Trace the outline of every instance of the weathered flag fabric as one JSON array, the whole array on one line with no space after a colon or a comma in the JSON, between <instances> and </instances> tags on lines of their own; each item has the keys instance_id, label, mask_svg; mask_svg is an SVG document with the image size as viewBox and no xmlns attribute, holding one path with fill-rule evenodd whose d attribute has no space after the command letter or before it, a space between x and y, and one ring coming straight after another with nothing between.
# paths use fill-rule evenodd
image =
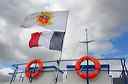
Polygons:
<instances>
[{"instance_id":1,"label":"weathered flag fabric","mask_svg":"<svg viewBox=\"0 0 128 84\"><path fill-rule=\"evenodd\" d=\"M46 31L42 32L35 32L31 34L31 37L29 41L29 48L38 47L42 47L47 48L51 50L56 50L61 51L62 49L64 36L65 34L65 32L57 32L49 31Z\"/></svg>"},{"instance_id":2,"label":"weathered flag fabric","mask_svg":"<svg viewBox=\"0 0 128 84\"><path fill-rule=\"evenodd\" d=\"M68 15L68 11L43 11L41 12L33 13L33 14L26 16L22 24L21 23L21 27L26 28L33 28L31 27L39 28L34 26L39 26L40 29L40 27L45 28L49 30L58 31L64 32L67 24Z\"/></svg>"}]
</instances>

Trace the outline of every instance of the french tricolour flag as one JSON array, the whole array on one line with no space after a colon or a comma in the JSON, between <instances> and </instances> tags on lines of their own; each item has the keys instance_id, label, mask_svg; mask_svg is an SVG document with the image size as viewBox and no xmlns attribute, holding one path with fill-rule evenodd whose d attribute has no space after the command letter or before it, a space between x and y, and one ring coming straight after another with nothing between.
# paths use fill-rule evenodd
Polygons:
<instances>
[{"instance_id":1,"label":"french tricolour flag","mask_svg":"<svg viewBox=\"0 0 128 84\"><path fill-rule=\"evenodd\" d=\"M43 47L47 48L51 50L56 50L61 51L62 49L64 36L65 34L65 32L61 32L51 31L45 31L43 32L36 32L32 33L29 41L29 48L39 47Z\"/></svg>"}]
</instances>

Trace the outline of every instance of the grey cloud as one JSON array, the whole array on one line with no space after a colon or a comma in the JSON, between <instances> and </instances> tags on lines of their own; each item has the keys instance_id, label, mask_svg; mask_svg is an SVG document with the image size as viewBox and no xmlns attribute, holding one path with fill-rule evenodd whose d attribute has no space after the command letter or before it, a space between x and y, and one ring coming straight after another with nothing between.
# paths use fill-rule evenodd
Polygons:
<instances>
[{"instance_id":1,"label":"grey cloud","mask_svg":"<svg viewBox=\"0 0 128 84\"><path fill-rule=\"evenodd\" d=\"M0 46L0 55L2 59L0 60L6 59L10 59L12 55L13 56L14 56L13 51L8 45L4 44L1 43Z\"/></svg>"},{"instance_id":2,"label":"grey cloud","mask_svg":"<svg viewBox=\"0 0 128 84\"><path fill-rule=\"evenodd\" d=\"M71 56L69 58L74 56L70 53L75 52L80 52L80 50L75 51L77 50L72 51L73 49L71 45L78 42L82 39L83 40L85 40L84 33L85 33L84 30L86 28L88 28L89 34L89 39L93 39L96 40L96 44L95 42L94 45L92 45L90 44L91 51L95 50L96 49L95 46L100 46L99 43L102 43L101 47L102 46L104 46L105 47L104 50L102 51L110 51L114 48L110 40L119 36L123 33L126 32L128 32L128 28L126 27L122 27L122 25L127 25L128 23L128 19L127 14L128 16L128 10L127 12L128 7L127 5L128 1L126 0L89 0L72 0L68 1L60 1L60 4L65 8L69 9L70 13L69 20L70 20L68 25L67 32L68 34L66 35L67 41L65 41L65 48L67 48L67 50L64 54L64 56L68 55L70 54ZM106 53L106 52L102 52L99 47L99 51L96 52L99 53ZM110 47L106 47L105 46L110 45L111 45ZM105 43L102 41L106 41ZM78 48L77 46L76 48ZM67 57L68 59L68 56Z\"/></svg>"},{"instance_id":3,"label":"grey cloud","mask_svg":"<svg viewBox=\"0 0 128 84\"><path fill-rule=\"evenodd\" d=\"M99 1L93 0L78 0L80 1L75 0L75 3L74 0L69 1L65 1L61 2L60 0L60 2L64 7L69 9L70 10L72 19L71 18L72 24L70 25L74 25L78 24L77 26L83 25L87 26L90 31L95 34L94 32L96 32L96 31L92 32L93 29L99 29L98 31L104 33L102 34L107 34L104 36L112 37L110 36L114 36L112 35L117 32L117 28L120 24L124 23L128 23L128 19L127 15L128 13L127 11L128 7L126 3L128 3L128 1L126 0L112 0L114 1L108 0L97 0ZM119 30L118 33L120 33ZM75 19L76 18L78 19ZM77 24L74 24L75 23Z\"/></svg>"},{"instance_id":4,"label":"grey cloud","mask_svg":"<svg viewBox=\"0 0 128 84\"><path fill-rule=\"evenodd\" d=\"M1 2L0 5L0 12L1 10L0 16L7 20L8 24L12 24L19 25L19 24L23 18L25 14L27 14L29 9L30 9L28 2L29 3L28 1L21 0L23 1L13 0L5 0Z\"/></svg>"},{"instance_id":5,"label":"grey cloud","mask_svg":"<svg viewBox=\"0 0 128 84\"><path fill-rule=\"evenodd\" d=\"M4 75L3 76L0 72L0 83L9 82L9 78L11 77Z\"/></svg>"}]
</instances>

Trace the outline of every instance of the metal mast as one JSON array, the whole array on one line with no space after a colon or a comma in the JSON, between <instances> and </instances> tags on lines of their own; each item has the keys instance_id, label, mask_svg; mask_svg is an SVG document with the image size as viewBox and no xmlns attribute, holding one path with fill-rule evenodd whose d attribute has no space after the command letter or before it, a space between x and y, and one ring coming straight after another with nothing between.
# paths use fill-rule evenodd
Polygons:
<instances>
[{"instance_id":1,"label":"metal mast","mask_svg":"<svg viewBox=\"0 0 128 84\"><path fill-rule=\"evenodd\" d=\"M89 30L85 29L85 35L86 33L85 37L86 41L79 42L81 43L85 43L86 45L86 55L87 57L89 52L89 48L88 44L92 42L94 42L94 40L88 40L88 31ZM87 76L87 81L86 79L87 84L89 84L89 80L88 75L89 71L88 70L89 60L87 60L87 72L86 70Z\"/></svg>"}]
</instances>

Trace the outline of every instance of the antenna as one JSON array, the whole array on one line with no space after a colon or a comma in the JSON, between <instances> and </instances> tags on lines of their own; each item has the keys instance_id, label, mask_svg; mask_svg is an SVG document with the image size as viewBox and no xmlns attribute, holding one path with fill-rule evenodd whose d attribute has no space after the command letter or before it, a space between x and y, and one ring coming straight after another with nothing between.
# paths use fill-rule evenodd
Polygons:
<instances>
[{"instance_id":1,"label":"antenna","mask_svg":"<svg viewBox=\"0 0 128 84\"><path fill-rule=\"evenodd\" d=\"M86 27L85 31L86 37L85 35L86 41L83 41L79 42L82 43L86 44L86 56L88 56L89 50L89 45L88 47L89 43L94 42L94 40L88 40L88 31ZM87 84L89 84L88 71L89 60L87 58L87 72L86 70L87 76L87 81L86 79Z\"/></svg>"},{"instance_id":2,"label":"antenna","mask_svg":"<svg viewBox=\"0 0 128 84\"><path fill-rule=\"evenodd\" d=\"M80 41L80 43L85 44L86 44L86 55L88 55L89 49L89 45L88 47L89 43L94 42L94 40L88 40L88 29L86 27L85 32L85 37L86 41Z\"/></svg>"}]
</instances>

